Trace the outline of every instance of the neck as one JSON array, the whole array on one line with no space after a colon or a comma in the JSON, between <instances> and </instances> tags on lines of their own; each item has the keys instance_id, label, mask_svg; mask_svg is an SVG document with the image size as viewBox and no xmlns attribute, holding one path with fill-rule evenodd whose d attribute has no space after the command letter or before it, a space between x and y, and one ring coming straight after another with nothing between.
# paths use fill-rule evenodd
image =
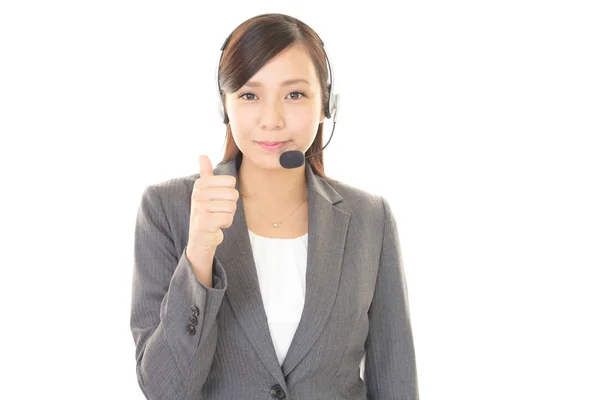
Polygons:
<instances>
[{"instance_id":1,"label":"neck","mask_svg":"<svg viewBox=\"0 0 600 400\"><path fill-rule=\"evenodd\" d=\"M308 193L306 178L306 168L311 168L305 164L301 167L290 169L283 168L273 169L268 169L262 168L253 163L246 158L243 158L238 173L240 194L253 201L267 205L279 205L289 203L295 204L305 199Z\"/></svg>"}]
</instances>

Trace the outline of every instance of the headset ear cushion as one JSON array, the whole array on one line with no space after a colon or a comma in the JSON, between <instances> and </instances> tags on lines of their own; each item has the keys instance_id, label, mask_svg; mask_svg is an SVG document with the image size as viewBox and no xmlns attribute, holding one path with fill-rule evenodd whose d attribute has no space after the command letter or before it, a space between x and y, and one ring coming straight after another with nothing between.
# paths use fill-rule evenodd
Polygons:
<instances>
[{"instance_id":1,"label":"headset ear cushion","mask_svg":"<svg viewBox=\"0 0 600 400\"><path fill-rule=\"evenodd\" d=\"M327 102L324 106L324 111L326 118L330 119L335 108L335 94L334 94L330 92L329 97Z\"/></svg>"},{"instance_id":2,"label":"headset ear cushion","mask_svg":"<svg viewBox=\"0 0 600 400\"><path fill-rule=\"evenodd\" d=\"M217 111L219 116L221 120L224 120L224 112L223 108L222 101L219 99L217 103Z\"/></svg>"},{"instance_id":3,"label":"headset ear cushion","mask_svg":"<svg viewBox=\"0 0 600 400\"><path fill-rule=\"evenodd\" d=\"M339 113L340 101L340 95L337 93L333 93L330 99L331 103L330 112L330 118L333 116L333 121L336 122Z\"/></svg>"}]
</instances>

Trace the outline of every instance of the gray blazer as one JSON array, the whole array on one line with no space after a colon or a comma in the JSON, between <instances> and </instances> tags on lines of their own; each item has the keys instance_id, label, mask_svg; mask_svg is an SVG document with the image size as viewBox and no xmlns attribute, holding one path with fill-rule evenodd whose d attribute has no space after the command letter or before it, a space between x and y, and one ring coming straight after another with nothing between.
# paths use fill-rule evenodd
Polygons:
<instances>
[{"instance_id":1,"label":"gray blazer","mask_svg":"<svg viewBox=\"0 0 600 400\"><path fill-rule=\"evenodd\" d=\"M305 303L300 322L284 362L280 366L272 341L262 301L241 198L239 198L232 226L224 229L224 241L216 250L213 266L213 288L208 288L197 280L185 253L188 237L191 192L198 174L173 179L147 186L142 196L135 225L134 261L130 326L134 341L138 384L148 400L266 400L270 399L317 400L410 400L418 399L417 375L407 291L396 223L386 199L340 182L316 176L307 162L309 224ZM216 165L213 174L237 176L236 161L232 160ZM364 355L364 381L360 375L360 365Z\"/></svg>"}]
</instances>

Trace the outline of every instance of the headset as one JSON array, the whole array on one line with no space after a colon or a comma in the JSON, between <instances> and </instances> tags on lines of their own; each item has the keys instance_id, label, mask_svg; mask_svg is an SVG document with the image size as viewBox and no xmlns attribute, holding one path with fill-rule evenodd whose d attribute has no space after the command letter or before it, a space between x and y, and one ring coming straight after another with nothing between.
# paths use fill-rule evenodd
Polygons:
<instances>
[{"instance_id":1,"label":"headset","mask_svg":"<svg viewBox=\"0 0 600 400\"><path fill-rule=\"evenodd\" d=\"M330 85L328 89L328 98L327 103L324 108L326 118L331 119L333 116L334 130L335 128L335 124L337 120L340 101L340 94L334 91L333 69L323 41L319 38L324 51L328 68L330 81ZM221 64L224 50L232 37L239 27L238 27L227 37L220 49L220 55L216 69L216 77L218 101L218 115L225 125L229 123L229 119L225 112L223 100L221 94L219 69Z\"/></svg>"}]
</instances>

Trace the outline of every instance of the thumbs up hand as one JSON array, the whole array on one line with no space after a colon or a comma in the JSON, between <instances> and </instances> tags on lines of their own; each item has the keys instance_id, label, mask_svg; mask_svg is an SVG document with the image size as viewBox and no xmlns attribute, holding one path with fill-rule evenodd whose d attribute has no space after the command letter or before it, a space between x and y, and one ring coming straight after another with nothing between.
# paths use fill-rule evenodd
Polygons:
<instances>
[{"instance_id":1,"label":"thumbs up hand","mask_svg":"<svg viewBox=\"0 0 600 400\"><path fill-rule=\"evenodd\" d=\"M218 245L222 243L224 236L221 228L231 227L236 209L239 193L236 187L236 178L229 175L214 175L212 165L209 158L205 155L201 155L199 159L200 169L200 177L195 181L191 198L191 204L188 241L186 253L192 264L194 258L205 260L208 253L213 255Z\"/></svg>"}]
</instances>

